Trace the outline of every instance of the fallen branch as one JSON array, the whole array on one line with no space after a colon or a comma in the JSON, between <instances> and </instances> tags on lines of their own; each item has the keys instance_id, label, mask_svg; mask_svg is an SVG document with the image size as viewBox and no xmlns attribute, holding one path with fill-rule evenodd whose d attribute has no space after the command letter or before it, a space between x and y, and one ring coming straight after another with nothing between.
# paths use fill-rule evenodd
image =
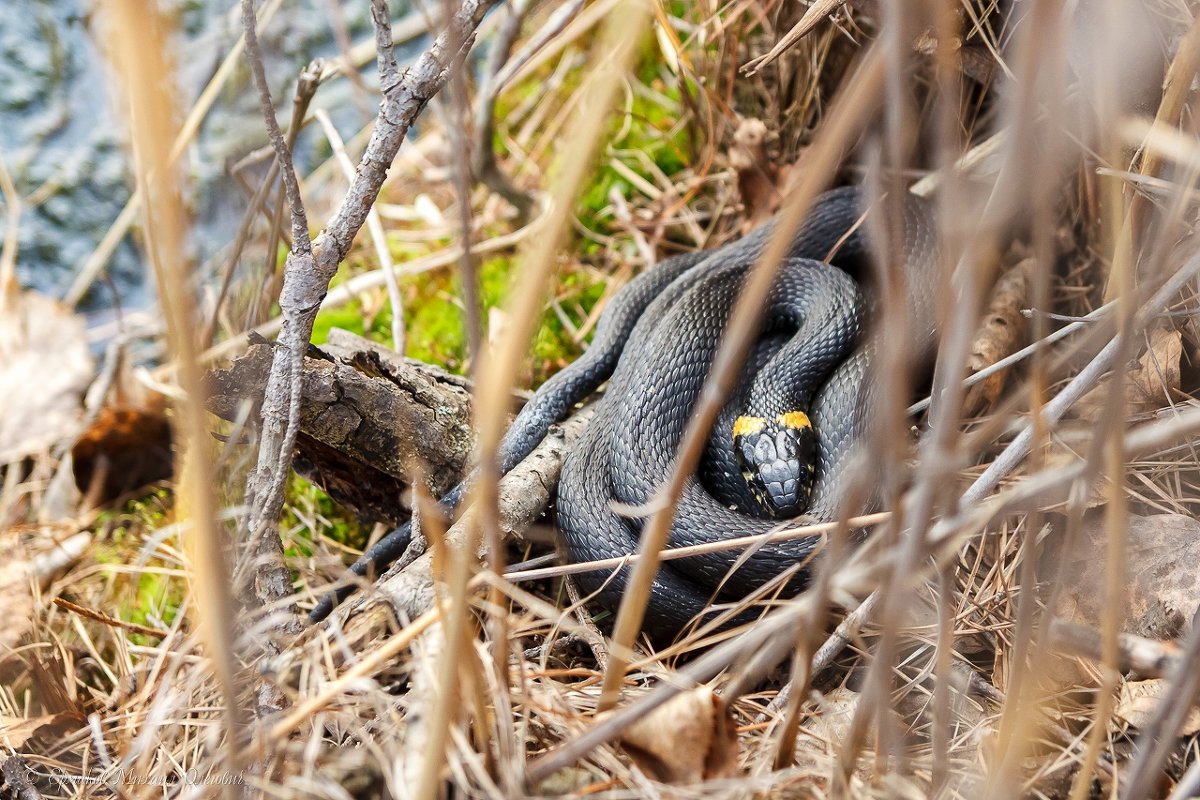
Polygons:
<instances>
[{"instance_id":1,"label":"fallen branch","mask_svg":"<svg viewBox=\"0 0 1200 800\"><path fill-rule=\"evenodd\" d=\"M567 451L582 432L592 414L589 408L579 412L560 425L554 426L533 452L500 480L498 495L498 524L506 539L521 535L548 507ZM346 607L348 639L352 642L369 641L388 629L397 613L415 619L432 608L435 600L435 575L432 551L427 551L405 566L395 567L369 589L363 600ZM481 525L481 508L477 505L468 508L443 537L447 550L462 548L468 540L471 527ZM482 558L487 552L482 545L474 555ZM386 602L377 602L381 596Z\"/></svg>"},{"instance_id":2,"label":"fallen branch","mask_svg":"<svg viewBox=\"0 0 1200 800\"><path fill-rule=\"evenodd\" d=\"M462 476L473 441L468 382L430 366L401 358L382 346L336 329L322 350L311 349L304 359L298 419L297 468L363 521L395 524L407 518L410 510L400 502L408 477L419 469L430 492L440 495L454 486ZM227 368L211 371L209 410L230 422L239 418L247 401L262 396L274 347L261 342Z\"/></svg>"},{"instance_id":3,"label":"fallen branch","mask_svg":"<svg viewBox=\"0 0 1200 800\"><path fill-rule=\"evenodd\" d=\"M1123 633L1118 636L1119 654L1118 668L1122 673L1133 671L1141 678L1159 678L1167 675L1178 666L1181 656L1181 650L1178 644L1172 641L1161 641L1131 634ZM1091 627L1075 624L1056 617L1050 622L1049 641L1053 648L1061 652L1099 662L1103 660L1101 632Z\"/></svg>"}]
</instances>

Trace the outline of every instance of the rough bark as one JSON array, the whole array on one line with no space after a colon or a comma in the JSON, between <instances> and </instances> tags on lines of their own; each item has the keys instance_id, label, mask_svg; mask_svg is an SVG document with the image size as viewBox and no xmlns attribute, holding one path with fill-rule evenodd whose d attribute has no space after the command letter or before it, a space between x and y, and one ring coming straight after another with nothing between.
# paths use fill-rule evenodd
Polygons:
<instances>
[{"instance_id":1,"label":"rough bark","mask_svg":"<svg viewBox=\"0 0 1200 800\"><path fill-rule=\"evenodd\" d=\"M428 491L439 497L460 480L473 444L469 383L422 362L406 360L370 341L339 330L321 350L311 346L304 360L295 467L364 520L396 523L408 517L408 505L401 497L412 474L424 474ZM228 420L237 419L247 401L252 402L263 395L275 345L256 344L227 368L210 372L211 396L210 411Z\"/></svg>"}]
</instances>

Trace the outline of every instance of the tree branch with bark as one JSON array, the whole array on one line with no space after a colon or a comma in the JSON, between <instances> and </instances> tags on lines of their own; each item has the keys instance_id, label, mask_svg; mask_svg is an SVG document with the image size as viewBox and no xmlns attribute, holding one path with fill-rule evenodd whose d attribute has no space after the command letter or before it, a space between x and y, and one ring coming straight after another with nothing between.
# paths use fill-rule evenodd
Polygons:
<instances>
[{"instance_id":1,"label":"tree branch with bark","mask_svg":"<svg viewBox=\"0 0 1200 800\"><path fill-rule=\"evenodd\" d=\"M246 33L246 51L253 69L268 133L276 153L288 199L294 243L286 260L280 302L283 320L262 403L262 430L256 467L248 482L248 542L237 585L260 606L290 608L291 580L284 563L278 525L286 477L291 465L298 424L303 357L309 342L315 318L329 285L380 192L390 166L415 119L446 82L454 65L462 60L473 46L477 25L496 0L465 0L427 51L408 70L398 70L393 52L390 18L386 0L372 0L382 98L372 134L345 197L323 231L309 244L307 220L286 142L278 126L262 66L252 0L243 0L243 23ZM277 631L289 636L300 631L299 617L290 613L275 626Z\"/></svg>"}]
</instances>

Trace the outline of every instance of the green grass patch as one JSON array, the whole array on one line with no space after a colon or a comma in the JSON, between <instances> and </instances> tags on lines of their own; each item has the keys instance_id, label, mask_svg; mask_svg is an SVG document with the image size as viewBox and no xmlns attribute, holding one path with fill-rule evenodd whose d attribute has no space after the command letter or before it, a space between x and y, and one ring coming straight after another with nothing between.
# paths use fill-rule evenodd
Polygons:
<instances>
[{"instance_id":1,"label":"green grass patch","mask_svg":"<svg viewBox=\"0 0 1200 800\"><path fill-rule=\"evenodd\" d=\"M106 572L113 585L112 596L117 600L114 614L118 619L150 627L172 624L185 595L186 583L182 578L162 573L158 569L178 569L178 564L151 557L146 564L147 570L132 572L121 567L137 562L147 536L173 523L174 501L172 493L163 487L144 496L126 502L120 509L104 512L97 519L97 527L109 527L109 537L95 547L95 559L98 564L112 566ZM130 633L131 641L147 645L157 644L157 639Z\"/></svg>"}]
</instances>

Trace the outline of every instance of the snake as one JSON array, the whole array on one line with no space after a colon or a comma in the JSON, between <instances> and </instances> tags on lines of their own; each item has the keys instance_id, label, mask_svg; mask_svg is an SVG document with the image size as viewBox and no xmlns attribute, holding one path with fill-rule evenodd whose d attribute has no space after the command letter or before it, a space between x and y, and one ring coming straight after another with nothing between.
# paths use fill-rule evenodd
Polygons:
<instances>
[{"instance_id":1,"label":"snake","mask_svg":"<svg viewBox=\"0 0 1200 800\"><path fill-rule=\"evenodd\" d=\"M771 533L783 519L826 522L836 518L850 482L847 466L865 439L878 398L871 370L879 344L868 323L874 303L862 293L873 263L894 263L902 272L902 294L912 331L912 355L924 359L935 340L936 237L929 202L910 194L899 199L887 226L865 224L869 201L864 188L843 187L820 194L788 242L760 317L760 336L747 353L738 388L727 399L710 436L701 470L686 481L668 536L669 548ZM686 424L702 392L736 297L778 225L774 219L721 248L674 255L638 275L614 294L598 320L591 346L579 358L547 380L519 412L501 443L498 457L501 473L508 473L540 443L551 427L608 382L591 421L564 459L555 502L556 519L570 563L626 557L637 551L644 519L638 515L670 474ZM734 602L791 572L781 592L792 595L808 585L811 558L821 539L815 536L761 546L751 554L720 552L663 562L655 575L642 628L654 640L667 641L712 612L713 601ZM615 611L626 588L630 567L576 573L578 588L599 606ZM408 547L411 522L378 541L350 569L359 576L382 568ZM440 500L447 513L460 504L473 478L469 476ZM348 590L327 595L309 614L314 621L324 618ZM892 257L883 260L868 230L887 228Z\"/></svg>"}]
</instances>

